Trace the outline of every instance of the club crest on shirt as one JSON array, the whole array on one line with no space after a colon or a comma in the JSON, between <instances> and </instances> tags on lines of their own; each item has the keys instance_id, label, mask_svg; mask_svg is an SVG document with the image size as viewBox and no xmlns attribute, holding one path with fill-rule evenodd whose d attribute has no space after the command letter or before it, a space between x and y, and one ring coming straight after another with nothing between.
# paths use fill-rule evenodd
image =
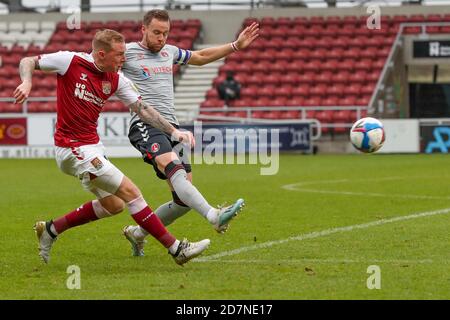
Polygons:
<instances>
[{"instance_id":1,"label":"club crest on shirt","mask_svg":"<svg viewBox=\"0 0 450 320\"><path fill-rule=\"evenodd\" d=\"M169 55L167 51L161 51L161 56L164 57L168 57Z\"/></svg>"},{"instance_id":2,"label":"club crest on shirt","mask_svg":"<svg viewBox=\"0 0 450 320\"><path fill-rule=\"evenodd\" d=\"M91 159L91 164L98 170L100 170L103 166L103 164L101 160L97 157L92 160Z\"/></svg>"},{"instance_id":3,"label":"club crest on shirt","mask_svg":"<svg viewBox=\"0 0 450 320\"><path fill-rule=\"evenodd\" d=\"M145 58L145 54L143 53L138 53L137 56L137 60L141 60Z\"/></svg>"},{"instance_id":4,"label":"club crest on shirt","mask_svg":"<svg viewBox=\"0 0 450 320\"><path fill-rule=\"evenodd\" d=\"M111 83L108 81L102 81L102 92L105 94L110 94L111 92Z\"/></svg>"},{"instance_id":5,"label":"club crest on shirt","mask_svg":"<svg viewBox=\"0 0 450 320\"><path fill-rule=\"evenodd\" d=\"M157 143L153 143L151 146L151 152L154 153L158 152L160 148L160 145Z\"/></svg>"}]
</instances>

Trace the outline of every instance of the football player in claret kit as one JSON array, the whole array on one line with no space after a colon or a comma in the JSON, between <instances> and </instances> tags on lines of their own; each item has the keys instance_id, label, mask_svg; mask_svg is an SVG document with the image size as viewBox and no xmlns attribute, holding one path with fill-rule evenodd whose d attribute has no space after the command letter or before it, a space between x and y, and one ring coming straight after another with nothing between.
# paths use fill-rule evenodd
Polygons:
<instances>
[{"instance_id":1,"label":"football player in claret kit","mask_svg":"<svg viewBox=\"0 0 450 320\"><path fill-rule=\"evenodd\" d=\"M258 36L259 25L254 23L243 30L235 42L197 51L185 50L172 45L166 44L170 28L170 20L167 11L155 9L146 13L143 19L142 31L143 35L142 41L128 43L126 53L127 60L122 67L123 72L137 87L144 100L151 105L167 120L173 125L178 128L179 123L175 115L173 79L172 68L174 64L185 65L185 64L202 65L215 61L241 49L248 47ZM231 219L241 210L244 204L244 199L239 199L232 205L221 208L213 208L192 183L192 176L191 167L183 157L177 143L171 140L170 136L150 124L143 123L136 114L132 116L129 135L131 144L142 153L143 159L146 163L152 165L156 174L160 179L167 180L172 196L172 200L160 206L155 212L166 226L193 209L202 215L214 228L219 233L225 232ZM123 231L125 236L131 243L134 255L138 256L143 255L144 238L149 233L139 226L126 226Z\"/></svg>"},{"instance_id":2,"label":"football player in claret kit","mask_svg":"<svg viewBox=\"0 0 450 320\"><path fill-rule=\"evenodd\" d=\"M93 40L91 54L62 51L37 57L28 57L21 60L19 68L22 82L13 92L17 103L23 103L31 92L33 71L37 69L57 73L57 120L54 138L57 165L62 172L79 178L84 188L94 194L97 199L86 203L69 213L50 221L39 221L34 225L39 244L39 254L46 264L50 257L50 250L57 236L68 229L93 221L120 213L126 205L134 221L166 247L177 263L181 265L200 254L209 246L210 240L206 239L198 242L189 242L185 239L180 241L168 232L156 214L149 208L140 191L131 180L127 177L105 157L105 151L97 133L97 121L105 101L114 94L137 115L140 120L153 126L170 135L176 140L193 145L194 140L191 132L181 132L175 128L148 104L143 101L130 81L118 72L125 60L125 44L123 36L114 30L103 30L97 32Z\"/></svg>"}]
</instances>

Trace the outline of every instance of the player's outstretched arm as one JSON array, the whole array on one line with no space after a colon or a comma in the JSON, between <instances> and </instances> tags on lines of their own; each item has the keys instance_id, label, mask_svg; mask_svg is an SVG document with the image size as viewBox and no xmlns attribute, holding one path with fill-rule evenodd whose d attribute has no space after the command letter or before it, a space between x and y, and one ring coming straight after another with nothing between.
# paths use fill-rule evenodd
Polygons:
<instances>
[{"instance_id":1,"label":"player's outstretched arm","mask_svg":"<svg viewBox=\"0 0 450 320\"><path fill-rule=\"evenodd\" d=\"M228 55L233 52L247 48L259 35L259 27L258 23L254 22L243 30L235 41L231 43L220 46L208 48L192 52L192 55L187 64L198 65L203 65L215 61Z\"/></svg>"},{"instance_id":2,"label":"player's outstretched arm","mask_svg":"<svg viewBox=\"0 0 450 320\"><path fill-rule=\"evenodd\" d=\"M165 119L152 107L144 102L144 101L140 99L130 105L129 104L130 111L134 112L138 115L141 120L150 125L160 130L169 134L176 140L189 145L194 148L195 144L195 141L192 133L188 131L180 131L174 127Z\"/></svg>"},{"instance_id":3,"label":"player's outstretched arm","mask_svg":"<svg viewBox=\"0 0 450 320\"><path fill-rule=\"evenodd\" d=\"M32 77L34 69L39 69L38 58L36 57L26 57L21 60L19 66L19 72L22 82L14 91L13 95L15 99L15 103L23 103L28 97L32 87Z\"/></svg>"}]
</instances>

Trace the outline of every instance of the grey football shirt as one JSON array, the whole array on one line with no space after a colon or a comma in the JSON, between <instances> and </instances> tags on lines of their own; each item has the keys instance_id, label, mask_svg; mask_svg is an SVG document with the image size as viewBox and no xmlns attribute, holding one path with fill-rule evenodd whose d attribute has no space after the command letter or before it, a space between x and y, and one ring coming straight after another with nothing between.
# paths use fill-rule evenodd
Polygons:
<instances>
[{"instance_id":1,"label":"grey football shirt","mask_svg":"<svg viewBox=\"0 0 450 320\"><path fill-rule=\"evenodd\" d=\"M179 124L175 114L174 98L173 77L172 69L174 64L185 65L189 60L192 53L188 50L184 50L172 45L166 45L157 53L153 53L143 46L138 42L134 42L126 44L126 61L122 68L123 74L135 84L143 100L154 108L168 121L177 125ZM139 119L137 115L133 112L131 122L132 123Z\"/></svg>"}]
</instances>

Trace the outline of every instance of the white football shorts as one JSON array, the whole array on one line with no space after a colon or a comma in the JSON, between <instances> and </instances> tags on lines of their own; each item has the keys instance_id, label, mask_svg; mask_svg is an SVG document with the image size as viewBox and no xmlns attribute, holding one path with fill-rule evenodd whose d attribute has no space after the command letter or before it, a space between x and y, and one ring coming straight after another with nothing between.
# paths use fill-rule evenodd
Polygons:
<instances>
[{"instance_id":1,"label":"white football shorts","mask_svg":"<svg viewBox=\"0 0 450 320\"><path fill-rule=\"evenodd\" d=\"M95 194L99 200L115 193L118 189L125 175L105 157L105 147L100 141L97 145L84 145L79 147L65 148L55 146L56 161L60 170L66 174L79 178L84 189ZM98 180L93 183L96 178Z\"/></svg>"}]
</instances>

